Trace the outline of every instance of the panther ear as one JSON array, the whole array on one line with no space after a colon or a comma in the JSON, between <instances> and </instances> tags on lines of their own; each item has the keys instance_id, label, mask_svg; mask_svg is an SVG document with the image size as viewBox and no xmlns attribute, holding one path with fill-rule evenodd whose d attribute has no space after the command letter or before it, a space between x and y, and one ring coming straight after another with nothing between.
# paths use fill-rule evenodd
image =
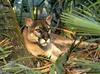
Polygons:
<instances>
[{"instance_id":1,"label":"panther ear","mask_svg":"<svg viewBox=\"0 0 100 74\"><path fill-rule=\"evenodd\" d=\"M28 27L33 25L33 20L30 18L25 17L25 25Z\"/></svg>"},{"instance_id":2,"label":"panther ear","mask_svg":"<svg viewBox=\"0 0 100 74\"><path fill-rule=\"evenodd\" d=\"M48 17L47 15L46 21L48 25L50 25L52 20L52 16L50 14Z\"/></svg>"}]
</instances>

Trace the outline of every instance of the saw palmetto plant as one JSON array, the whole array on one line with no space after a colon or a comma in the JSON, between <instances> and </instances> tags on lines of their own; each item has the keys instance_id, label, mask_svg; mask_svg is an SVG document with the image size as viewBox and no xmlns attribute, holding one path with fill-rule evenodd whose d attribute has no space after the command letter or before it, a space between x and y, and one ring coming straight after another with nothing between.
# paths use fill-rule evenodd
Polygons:
<instances>
[{"instance_id":1,"label":"saw palmetto plant","mask_svg":"<svg viewBox=\"0 0 100 74\"><path fill-rule=\"evenodd\" d=\"M89 18L85 18L76 14L72 14L64 13L61 15L61 19L64 24L65 22L65 26L71 29L72 30L73 30L77 32L81 32L80 33L82 32L86 34L95 34L96 36L96 34L99 35L100 35L100 23L99 22L94 20L90 18L89 20Z\"/></svg>"},{"instance_id":2,"label":"saw palmetto plant","mask_svg":"<svg viewBox=\"0 0 100 74\"><path fill-rule=\"evenodd\" d=\"M100 17L97 15L100 15L100 2L99 0L92 2L94 1L89 0L85 1L85 0L80 1L80 0L73 2L74 1L70 0L69 7L70 8L65 9L61 16L61 22L65 24L64 25L63 27L66 29L73 30L71 31L77 32L75 33L81 36L85 36L87 35L94 36L92 35L100 36ZM56 65L52 66L53 71L52 69L51 73L54 73L54 69L56 69L58 74L62 74L64 69L63 64L65 62L65 58L67 62L71 54L71 52L76 48L72 46L76 46L72 44L72 45L68 53L64 53L66 54L61 57L59 57L56 63ZM77 58L78 63L77 61L77 65L79 65L79 63L83 66L87 66L90 70L89 70L84 72L87 72L87 74L90 73L92 74L92 72L96 74L97 73L99 73L99 71L95 71L100 69L100 68L98 65L98 69L97 67L94 67L98 64L99 65L98 63L99 62L95 62L93 67L93 64L91 64L89 63L93 61L89 61L85 60L84 59L84 63L82 63L83 61L78 61L78 60ZM76 72L72 73L72 74L76 74L74 73ZM89 72L90 71L91 70L91 72ZM78 74L80 74L79 72Z\"/></svg>"},{"instance_id":3,"label":"saw palmetto plant","mask_svg":"<svg viewBox=\"0 0 100 74\"><path fill-rule=\"evenodd\" d=\"M12 52L11 48L13 47L11 44L9 39L2 39L4 40L0 41L0 59L2 59L4 61L1 63L6 64L7 64L7 61L4 59L7 58ZM0 62L1 62L1 61L0 60Z\"/></svg>"},{"instance_id":4,"label":"saw palmetto plant","mask_svg":"<svg viewBox=\"0 0 100 74\"><path fill-rule=\"evenodd\" d=\"M82 0L82 4L80 1L75 1L76 4L74 4L75 7L69 10L69 13L68 11L66 12L67 9L63 12L61 16L61 21L66 25L63 25L67 28L71 29L73 31L79 32L79 34L83 34L86 35L84 34L88 35L92 34L93 35L100 35L100 28L99 30L100 24L100 20L99 22L100 18L98 15L100 15L100 1L95 1L94 3L90 0L87 1L83 0Z\"/></svg>"},{"instance_id":5,"label":"saw palmetto plant","mask_svg":"<svg viewBox=\"0 0 100 74\"><path fill-rule=\"evenodd\" d=\"M97 1L93 3L93 2L89 0L85 2L89 2L87 3L79 4L79 6L76 6L74 9L73 6L71 6L69 11L69 13L67 9L62 13L61 18L61 22L64 23L64 28L68 29L67 28L77 33L77 34L82 36L89 35L94 36L92 35L100 36L100 23L99 19L100 19L97 15L100 15L100 9L99 11L100 7L100 1ZM63 66L62 67L63 63L61 66L62 59L64 63L65 58L64 60L65 57L66 55L67 60L69 59L67 58L71 56L69 55L68 57L68 54L71 54L70 52L72 52L71 50L76 49L72 46L73 47L69 50L71 51L65 55L65 56L63 56L59 58L58 59L57 63L59 63L58 67L60 67L56 69L58 69L58 74L60 74L59 72L63 73L62 72ZM89 65L88 61L85 60L85 62L81 64L87 66L91 68L93 69L91 70L93 70L95 66L94 66L91 64ZM100 69L99 67L95 69L98 69L96 70ZM95 65L97 64L95 61ZM81 0L84 2L86 1ZM96 73L96 71L93 72ZM77 0L76 2L78 3ZM88 64L85 63L87 62ZM77 65L79 64L78 62ZM73 3L72 1L71 3ZM85 4L87 5L84 5Z\"/></svg>"}]
</instances>

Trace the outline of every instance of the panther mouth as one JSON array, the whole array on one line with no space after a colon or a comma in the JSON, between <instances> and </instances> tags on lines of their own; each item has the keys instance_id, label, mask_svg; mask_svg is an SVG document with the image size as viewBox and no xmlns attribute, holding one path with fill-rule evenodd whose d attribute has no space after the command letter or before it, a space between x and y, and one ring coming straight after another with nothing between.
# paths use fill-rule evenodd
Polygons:
<instances>
[{"instance_id":1,"label":"panther mouth","mask_svg":"<svg viewBox=\"0 0 100 74\"><path fill-rule=\"evenodd\" d=\"M43 43L41 44L43 47L49 45L47 43Z\"/></svg>"}]
</instances>

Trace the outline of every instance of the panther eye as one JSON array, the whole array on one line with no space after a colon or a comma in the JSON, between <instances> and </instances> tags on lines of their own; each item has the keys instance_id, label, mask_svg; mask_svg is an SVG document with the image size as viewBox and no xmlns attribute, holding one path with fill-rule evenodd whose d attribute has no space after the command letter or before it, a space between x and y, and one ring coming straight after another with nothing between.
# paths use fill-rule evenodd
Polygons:
<instances>
[{"instance_id":1,"label":"panther eye","mask_svg":"<svg viewBox=\"0 0 100 74\"><path fill-rule=\"evenodd\" d=\"M35 30L34 32L36 36L41 37L41 33L39 31Z\"/></svg>"},{"instance_id":2,"label":"panther eye","mask_svg":"<svg viewBox=\"0 0 100 74\"><path fill-rule=\"evenodd\" d=\"M35 29L35 31L40 32L40 29Z\"/></svg>"}]
</instances>

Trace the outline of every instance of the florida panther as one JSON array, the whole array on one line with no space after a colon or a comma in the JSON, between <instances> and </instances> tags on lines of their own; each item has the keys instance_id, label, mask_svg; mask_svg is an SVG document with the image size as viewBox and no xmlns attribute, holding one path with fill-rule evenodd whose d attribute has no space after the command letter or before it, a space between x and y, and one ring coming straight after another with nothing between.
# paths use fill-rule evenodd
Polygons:
<instances>
[{"instance_id":1,"label":"florida panther","mask_svg":"<svg viewBox=\"0 0 100 74\"><path fill-rule=\"evenodd\" d=\"M26 25L23 30L23 31L22 35L23 33L24 43L26 48L32 55L36 56L41 55L48 56L52 57L50 58L52 62L53 60L53 62L56 61L57 57L62 53L60 49L55 46L51 41L50 36L51 31L50 26L52 18L51 16L47 16L46 19L40 20L32 20L31 18L27 18L26 16L25 21L25 25Z\"/></svg>"}]
</instances>

